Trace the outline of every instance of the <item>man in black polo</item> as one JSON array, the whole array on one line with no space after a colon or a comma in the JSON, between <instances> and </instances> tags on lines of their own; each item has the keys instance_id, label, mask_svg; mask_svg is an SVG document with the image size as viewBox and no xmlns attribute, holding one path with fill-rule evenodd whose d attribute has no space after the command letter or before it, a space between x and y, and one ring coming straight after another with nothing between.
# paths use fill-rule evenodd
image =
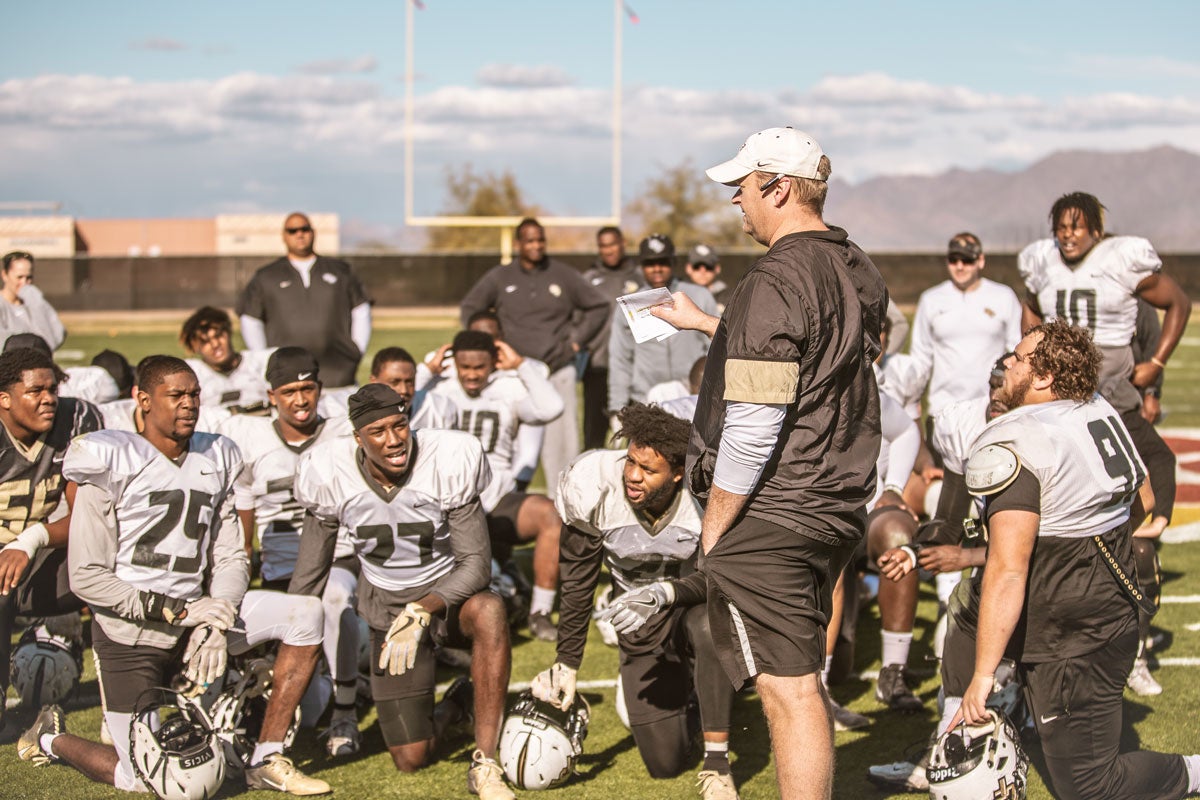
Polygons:
<instances>
[{"instance_id":1,"label":"man in black polo","mask_svg":"<svg viewBox=\"0 0 1200 800\"><path fill-rule=\"evenodd\" d=\"M461 303L462 325L467 327L472 316L480 311L494 308L509 345L522 356L539 360L549 366L551 382L565 404L561 417L547 425L542 452L542 464L550 498L554 497L560 472L579 452L579 426L577 414L575 357L605 324L610 302L570 266L547 257L544 229L536 219L526 218L516 228L517 258L510 263L493 267L471 289Z\"/></svg>"},{"instance_id":2,"label":"man in black polo","mask_svg":"<svg viewBox=\"0 0 1200 800\"><path fill-rule=\"evenodd\" d=\"M237 307L247 348L253 350L282 346L302 347L317 357L325 385L332 389L353 384L357 366L369 343L371 328L371 300L363 284L347 262L315 254L315 232L308 216L294 211L284 222L283 238L288 254L259 269L242 292Z\"/></svg>"}]
</instances>

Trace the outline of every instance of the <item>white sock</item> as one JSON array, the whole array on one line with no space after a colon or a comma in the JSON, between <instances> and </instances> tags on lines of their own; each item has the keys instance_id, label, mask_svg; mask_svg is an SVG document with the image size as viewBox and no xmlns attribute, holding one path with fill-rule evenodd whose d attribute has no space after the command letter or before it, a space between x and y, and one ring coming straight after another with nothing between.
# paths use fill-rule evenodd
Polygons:
<instances>
[{"instance_id":1,"label":"white sock","mask_svg":"<svg viewBox=\"0 0 1200 800\"><path fill-rule=\"evenodd\" d=\"M831 655L825 655L824 666L821 675L822 684L827 688L828 686L828 679L831 667L833 656Z\"/></svg>"},{"instance_id":2,"label":"white sock","mask_svg":"<svg viewBox=\"0 0 1200 800\"><path fill-rule=\"evenodd\" d=\"M1189 793L1193 793L1200 792L1200 754L1184 756L1183 757L1188 778L1188 789Z\"/></svg>"},{"instance_id":3,"label":"white sock","mask_svg":"<svg viewBox=\"0 0 1200 800\"><path fill-rule=\"evenodd\" d=\"M935 576L935 581L936 593L940 604L947 604L953 590L962 579L962 572L950 572L948 573L940 573Z\"/></svg>"},{"instance_id":4,"label":"white sock","mask_svg":"<svg viewBox=\"0 0 1200 800\"><path fill-rule=\"evenodd\" d=\"M335 711L346 708L353 710L357 697L357 681L351 681L343 682L339 681L335 684L334 697L334 705Z\"/></svg>"},{"instance_id":5,"label":"white sock","mask_svg":"<svg viewBox=\"0 0 1200 800\"><path fill-rule=\"evenodd\" d=\"M43 752L48 754L53 755L53 742L57 737L63 734L57 734L47 733L40 736L39 740L39 744Z\"/></svg>"},{"instance_id":6,"label":"white sock","mask_svg":"<svg viewBox=\"0 0 1200 800\"><path fill-rule=\"evenodd\" d=\"M530 610L531 614L538 613L551 614L555 598L557 593L555 589L550 589L534 586L533 589Z\"/></svg>"},{"instance_id":7,"label":"white sock","mask_svg":"<svg viewBox=\"0 0 1200 800\"><path fill-rule=\"evenodd\" d=\"M251 765L261 764L268 757L275 754L283 754L283 742L260 742L255 747L251 759Z\"/></svg>"},{"instance_id":8,"label":"white sock","mask_svg":"<svg viewBox=\"0 0 1200 800\"><path fill-rule=\"evenodd\" d=\"M963 701L962 697L945 696L945 698L942 716L938 724L937 733L939 737L944 734L949 727L950 722L961 707Z\"/></svg>"},{"instance_id":9,"label":"white sock","mask_svg":"<svg viewBox=\"0 0 1200 800\"><path fill-rule=\"evenodd\" d=\"M913 637L913 632L896 632L881 630L882 648L882 666L901 665L906 665Z\"/></svg>"}]
</instances>

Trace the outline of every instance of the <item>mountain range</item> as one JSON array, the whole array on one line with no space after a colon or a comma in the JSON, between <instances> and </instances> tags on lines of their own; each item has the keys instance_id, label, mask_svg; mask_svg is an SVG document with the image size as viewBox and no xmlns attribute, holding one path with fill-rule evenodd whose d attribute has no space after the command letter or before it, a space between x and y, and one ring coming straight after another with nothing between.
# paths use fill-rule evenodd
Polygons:
<instances>
[{"instance_id":1,"label":"mountain range","mask_svg":"<svg viewBox=\"0 0 1200 800\"><path fill-rule=\"evenodd\" d=\"M1163 253L1200 252L1200 154L1166 145L1146 150L1129 152L1058 151L1018 171L954 169L934 176L881 176L853 185L835 180L830 188L825 220L847 229L854 240L869 251L940 252L949 238L959 231L970 230L982 239L986 251L1014 252L1030 242L1050 235L1048 213L1056 198L1070 191L1085 191L1096 195L1107 208L1107 232L1145 236Z\"/></svg>"}]
</instances>

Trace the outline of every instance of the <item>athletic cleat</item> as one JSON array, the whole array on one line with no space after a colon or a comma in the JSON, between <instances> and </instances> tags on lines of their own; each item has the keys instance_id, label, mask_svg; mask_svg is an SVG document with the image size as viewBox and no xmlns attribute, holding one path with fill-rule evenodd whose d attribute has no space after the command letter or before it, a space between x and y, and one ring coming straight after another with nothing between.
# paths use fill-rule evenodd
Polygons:
<instances>
[{"instance_id":1,"label":"athletic cleat","mask_svg":"<svg viewBox=\"0 0 1200 800\"><path fill-rule=\"evenodd\" d=\"M65 714L59 705L47 705L42 708L31 727L20 736L17 743L17 752L20 759L31 762L36 766L43 766L60 760L52 754L42 749L41 736L48 734L57 735L65 732Z\"/></svg>"},{"instance_id":2,"label":"athletic cleat","mask_svg":"<svg viewBox=\"0 0 1200 800\"><path fill-rule=\"evenodd\" d=\"M697 773L697 784L700 797L704 800L740 800L732 775L719 773L713 770L707 770Z\"/></svg>"},{"instance_id":3,"label":"athletic cleat","mask_svg":"<svg viewBox=\"0 0 1200 800\"><path fill-rule=\"evenodd\" d=\"M843 707L830 696L829 701L831 706L834 725L836 731L849 731L861 729L867 727L871 724L871 720L864 715L852 711Z\"/></svg>"},{"instance_id":4,"label":"athletic cleat","mask_svg":"<svg viewBox=\"0 0 1200 800\"><path fill-rule=\"evenodd\" d=\"M923 709L923 701L916 697L906 683L904 665L895 664L884 666L880 671L875 690L875 696L878 701L887 705L890 709L903 712L915 712Z\"/></svg>"},{"instance_id":5,"label":"athletic cleat","mask_svg":"<svg viewBox=\"0 0 1200 800\"><path fill-rule=\"evenodd\" d=\"M326 748L330 756L334 757L351 755L359 751L361 744L361 735L358 729L356 717L348 715L336 719L332 719L330 725L322 734L326 739Z\"/></svg>"},{"instance_id":6,"label":"athletic cleat","mask_svg":"<svg viewBox=\"0 0 1200 800\"><path fill-rule=\"evenodd\" d=\"M332 791L330 785L322 780L307 776L297 768L289 758L281 754L277 753L268 756L260 764L248 766L245 770L246 785L252 789L267 789L279 791L299 796L305 796L327 794Z\"/></svg>"},{"instance_id":7,"label":"athletic cleat","mask_svg":"<svg viewBox=\"0 0 1200 800\"><path fill-rule=\"evenodd\" d=\"M557 641L557 629L549 614L544 612L535 612L529 614L528 621L528 627L532 635L536 638L543 641L553 642Z\"/></svg>"},{"instance_id":8,"label":"athletic cleat","mask_svg":"<svg viewBox=\"0 0 1200 800\"><path fill-rule=\"evenodd\" d=\"M477 749L472 755L472 763L467 776L467 788L470 793L478 796L483 800L516 800L516 795L505 782L503 769L495 759L485 757L482 751Z\"/></svg>"},{"instance_id":9,"label":"athletic cleat","mask_svg":"<svg viewBox=\"0 0 1200 800\"><path fill-rule=\"evenodd\" d=\"M1162 693L1162 687L1149 672L1148 663L1146 657L1138 657L1135 661L1132 669L1127 679L1127 685L1134 693L1140 696L1155 696Z\"/></svg>"},{"instance_id":10,"label":"athletic cleat","mask_svg":"<svg viewBox=\"0 0 1200 800\"><path fill-rule=\"evenodd\" d=\"M885 765L875 765L868 768L868 779L874 784L881 787L909 791L924 792L930 790L925 766L904 761Z\"/></svg>"}]
</instances>

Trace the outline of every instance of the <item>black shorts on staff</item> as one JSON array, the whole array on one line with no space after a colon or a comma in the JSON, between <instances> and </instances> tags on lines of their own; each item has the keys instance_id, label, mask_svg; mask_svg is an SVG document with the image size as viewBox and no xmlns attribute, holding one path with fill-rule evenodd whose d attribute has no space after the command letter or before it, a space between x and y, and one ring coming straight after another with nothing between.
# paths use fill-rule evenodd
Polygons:
<instances>
[{"instance_id":1,"label":"black shorts on staff","mask_svg":"<svg viewBox=\"0 0 1200 800\"><path fill-rule=\"evenodd\" d=\"M825 634L832 605L832 593L837 577L854 552L856 540L832 545L761 519L743 515L719 540L703 560L708 580L708 611L713 639L720 661L735 688L740 689L760 673L783 677L801 676L822 671L825 654Z\"/></svg>"}]
</instances>

